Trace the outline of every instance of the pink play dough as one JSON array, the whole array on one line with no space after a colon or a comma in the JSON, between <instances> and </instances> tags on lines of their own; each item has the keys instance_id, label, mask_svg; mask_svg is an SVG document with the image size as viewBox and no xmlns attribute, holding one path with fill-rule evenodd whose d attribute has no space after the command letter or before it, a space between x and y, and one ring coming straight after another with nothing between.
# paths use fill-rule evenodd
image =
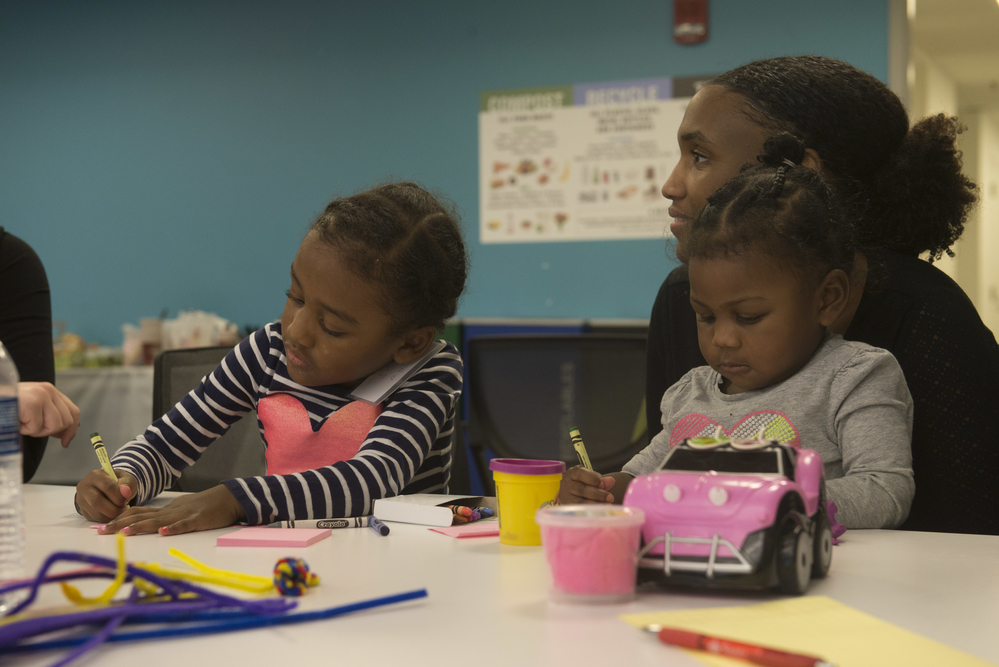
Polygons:
<instances>
[{"instance_id":1,"label":"pink play dough","mask_svg":"<svg viewBox=\"0 0 999 667\"><path fill-rule=\"evenodd\" d=\"M637 557L640 541L640 529L644 519L640 511L617 507L607 508L588 506L564 506L556 508L547 508L539 512L537 519L541 527L542 541L552 576L552 597L561 600L584 601L608 601L625 600L632 596L635 588Z\"/></svg>"}]
</instances>

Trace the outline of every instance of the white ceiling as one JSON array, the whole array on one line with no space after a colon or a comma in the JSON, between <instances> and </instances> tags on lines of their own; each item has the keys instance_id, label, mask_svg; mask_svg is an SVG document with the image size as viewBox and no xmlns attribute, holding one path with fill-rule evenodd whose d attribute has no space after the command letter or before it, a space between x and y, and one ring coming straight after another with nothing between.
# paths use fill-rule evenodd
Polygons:
<instances>
[{"instance_id":1,"label":"white ceiling","mask_svg":"<svg viewBox=\"0 0 999 667\"><path fill-rule=\"evenodd\" d=\"M916 0L916 13L911 25L910 41L912 46L924 53L957 82L961 106L975 106L999 109L999 2L995 0Z\"/></svg>"}]
</instances>

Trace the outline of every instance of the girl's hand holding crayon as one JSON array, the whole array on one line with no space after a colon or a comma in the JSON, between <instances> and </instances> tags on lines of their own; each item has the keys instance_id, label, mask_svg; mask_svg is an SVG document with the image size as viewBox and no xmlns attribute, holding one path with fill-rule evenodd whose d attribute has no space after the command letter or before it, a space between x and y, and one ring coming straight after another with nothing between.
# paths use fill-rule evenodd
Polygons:
<instances>
[{"instance_id":1,"label":"girl's hand holding crayon","mask_svg":"<svg viewBox=\"0 0 999 667\"><path fill-rule=\"evenodd\" d=\"M101 535L119 532L130 535L157 532L162 535L170 535L228 527L246 519L245 512L228 488L221 484L210 489L197 493L180 496L167 505L159 508L137 507L125 510L115 519L109 522L98 531Z\"/></svg>"},{"instance_id":2,"label":"girl's hand holding crayon","mask_svg":"<svg viewBox=\"0 0 999 667\"><path fill-rule=\"evenodd\" d=\"M233 495L223 484L204 491L179 497L164 507L154 508L140 507L128 508L126 504L136 496L137 481L130 473L119 470L114 471L118 479L114 480L101 468L90 472L77 486L77 504L84 517L91 521L107 522L99 530L99 534L109 534L121 531L131 535L145 533L175 534L226 527L245 520L245 513Z\"/></svg>"},{"instance_id":3,"label":"girl's hand holding crayon","mask_svg":"<svg viewBox=\"0 0 999 667\"><path fill-rule=\"evenodd\" d=\"M111 478L105 470L99 468L89 472L77 486L76 503L82 515L89 520L104 522L112 520L123 512L129 502L136 495L137 481L129 472L115 470L117 481Z\"/></svg>"}]
</instances>

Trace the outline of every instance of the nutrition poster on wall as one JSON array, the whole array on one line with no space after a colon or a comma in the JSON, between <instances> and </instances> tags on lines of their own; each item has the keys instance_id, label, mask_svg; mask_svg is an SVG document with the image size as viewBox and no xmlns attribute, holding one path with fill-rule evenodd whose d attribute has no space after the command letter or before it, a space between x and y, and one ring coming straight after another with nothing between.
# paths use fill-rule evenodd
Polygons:
<instances>
[{"instance_id":1,"label":"nutrition poster on wall","mask_svg":"<svg viewBox=\"0 0 999 667\"><path fill-rule=\"evenodd\" d=\"M676 132L697 79L662 78L608 83L481 92L479 120L480 196L480 242L501 243L659 238L668 233L668 201L660 194L663 183L678 159Z\"/></svg>"}]
</instances>

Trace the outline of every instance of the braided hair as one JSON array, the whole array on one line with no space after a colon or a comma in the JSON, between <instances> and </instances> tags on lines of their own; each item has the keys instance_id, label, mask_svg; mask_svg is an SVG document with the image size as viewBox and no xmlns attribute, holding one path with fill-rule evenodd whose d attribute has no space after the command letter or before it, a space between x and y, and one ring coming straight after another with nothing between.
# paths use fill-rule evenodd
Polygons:
<instances>
[{"instance_id":1,"label":"braided hair","mask_svg":"<svg viewBox=\"0 0 999 667\"><path fill-rule=\"evenodd\" d=\"M467 278L468 263L458 215L452 203L412 182L388 184L330 202L309 230L339 252L342 259L357 275L381 284L384 301L381 306L391 319L394 334L430 325L440 332L447 320L454 315Z\"/></svg>"},{"instance_id":2,"label":"braided hair","mask_svg":"<svg viewBox=\"0 0 999 667\"><path fill-rule=\"evenodd\" d=\"M801 276L821 280L830 270L841 269L849 274L859 247L854 227L820 173L800 165L805 155L805 145L791 133L782 133L767 140L755 166L749 165L714 193L691 225L688 247L691 258L731 257L760 251L774 260L776 264Z\"/></svg>"},{"instance_id":3,"label":"braided hair","mask_svg":"<svg viewBox=\"0 0 999 667\"><path fill-rule=\"evenodd\" d=\"M866 246L893 250L910 256L928 251L932 259L939 258L962 234L967 217L978 198L978 187L962 173L962 155L956 146L957 135L965 129L956 118L940 114L922 119L910 128L908 116L899 98L878 79L842 61L818 56L788 56L752 62L724 73L708 83L742 95L748 102L744 111L750 120L773 133L790 132L818 154L830 186L858 219L857 232Z\"/></svg>"}]
</instances>

